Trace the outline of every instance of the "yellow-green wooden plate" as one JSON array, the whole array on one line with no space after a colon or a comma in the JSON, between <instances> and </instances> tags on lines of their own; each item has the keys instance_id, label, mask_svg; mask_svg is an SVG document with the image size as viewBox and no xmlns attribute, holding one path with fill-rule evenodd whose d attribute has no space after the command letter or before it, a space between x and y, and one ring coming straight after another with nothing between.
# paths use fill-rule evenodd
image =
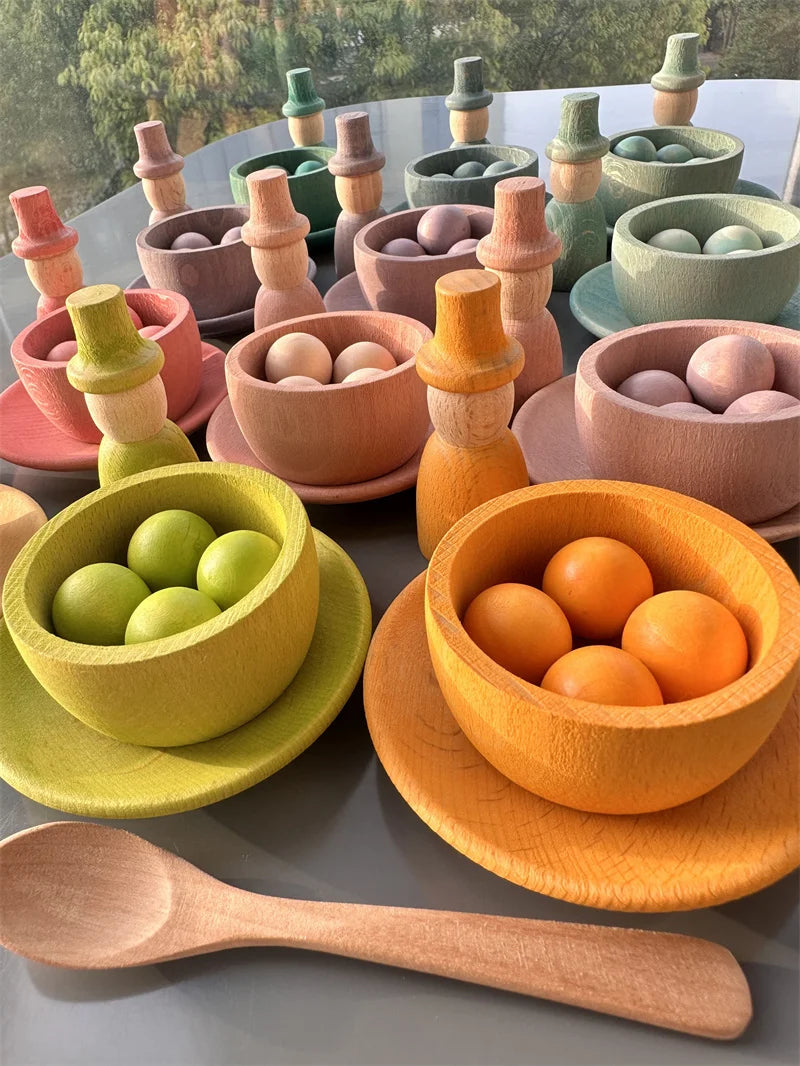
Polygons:
<instances>
[{"instance_id":1,"label":"yellow-green wooden plate","mask_svg":"<svg viewBox=\"0 0 800 1066\"><path fill-rule=\"evenodd\" d=\"M345 552L326 536L314 530L320 568L320 603L317 625L306 660L290 686L267 710L250 722L221 737L201 743L165 749L124 744L94 731L74 718L47 694L22 662L3 620L0 626L0 776L21 793L49 807L73 814L116 819L158 816L190 810L224 799L256 784L288 764L316 740L340 712L360 676L371 633L371 612L367 591L360 573Z\"/></svg>"}]
</instances>

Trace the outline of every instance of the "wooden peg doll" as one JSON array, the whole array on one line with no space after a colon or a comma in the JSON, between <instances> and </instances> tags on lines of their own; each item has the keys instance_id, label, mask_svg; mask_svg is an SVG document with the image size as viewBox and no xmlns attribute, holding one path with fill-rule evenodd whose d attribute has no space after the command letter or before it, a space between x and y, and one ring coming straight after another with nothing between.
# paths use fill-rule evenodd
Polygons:
<instances>
[{"instance_id":1,"label":"wooden peg doll","mask_svg":"<svg viewBox=\"0 0 800 1066\"><path fill-rule=\"evenodd\" d=\"M562 101L561 118L558 134L546 147L546 154L551 161L550 185L553 198L546 207L545 216L548 226L562 241L562 252L554 267L553 289L567 292L583 274L606 261L608 244L605 214L596 196L602 176L602 158L609 150L609 141L600 134L598 123L599 95L593 91L565 94Z\"/></svg>"},{"instance_id":2,"label":"wooden peg doll","mask_svg":"<svg viewBox=\"0 0 800 1066\"><path fill-rule=\"evenodd\" d=\"M103 434L98 453L98 471L101 487L136 472L178 463L199 461L195 451L182 430L167 418L167 396L160 374L165 357L158 343L141 336L132 322L122 290L116 285L103 284L81 289L69 296L66 301L79 349L67 364L67 375L71 385L83 393L92 419Z\"/></svg>"},{"instance_id":3,"label":"wooden peg doll","mask_svg":"<svg viewBox=\"0 0 800 1066\"><path fill-rule=\"evenodd\" d=\"M436 282L437 315L435 336L420 348L416 358L417 373L428 386L428 409L435 429L423 451L417 482L417 530L421 553L429 559L442 536L454 523L478 505L494 497L530 484L521 447L508 428L514 401L514 380L524 368L524 353L519 342L504 333L500 308L500 279L490 271L465 270L446 274Z\"/></svg>"},{"instance_id":4,"label":"wooden peg doll","mask_svg":"<svg viewBox=\"0 0 800 1066\"><path fill-rule=\"evenodd\" d=\"M337 145L336 152L328 164L329 171L335 176L335 190L342 210L337 219L334 246L334 255L337 277L342 278L354 271L353 241L356 233L368 223L387 213L380 205L383 189L381 170L385 164L385 157L375 149L372 139L368 114L362 111L344 113L336 117Z\"/></svg>"},{"instance_id":5,"label":"wooden peg doll","mask_svg":"<svg viewBox=\"0 0 800 1066\"><path fill-rule=\"evenodd\" d=\"M288 86L288 99L282 108L283 115L287 118L289 134L295 146L299 147L323 145L324 141L324 123L323 114L325 102L316 92L311 71L307 66L287 71L286 77Z\"/></svg>"},{"instance_id":6,"label":"wooden peg doll","mask_svg":"<svg viewBox=\"0 0 800 1066\"><path fill-rule=\"evenodd\" d=\"M494 95L483 87L483 65L481 57L474 56L455 59L454 64L454 82L452 92L445 98L445 104L450 113L450 128L453 139L451 147L459 147L468 144L489 144L487 137L489 122L489 107Z\"/></svg>"},{"instance_id":7,"label":"wooden peg doll","mask_svg":"<svg viewBox=\"0 0 800 1066\"><path fill-rule=\"evenodd\" d=\"M76 230L62 222L55 208L48 189L43 186L32 186L12 192L9 197L19 228L19 234L12 242L12 252L24 261L27 273L33 285L40 294L37 304L37 318L41 318L64 305L67 296L83 285L82 265L76 249L79 238Z\"/></svg>"},{"instance_id":8,"label":"wooden peg doll","mask_svg":"<svg viewBox=\"0 0 800 1066\"><path fill-rule=\"evenodd\" d=\"M133 127L139 151L139 158L132 169L141 180L143 192L152 209L149 218L150 225L170 216L190 209L186 202L186 190L183 176L184 158L172 150L163 122L155 120L139 123Z\"/></svg>"},{"instance_id":9,"label":"wooden peg doll","mask_svg":"<svg viewBox=\"0 0 800 1066\"><path fill-rule=\"evenodd\" d=\"M250 247L254 270L262 284L256 296L254 325L256 330L279 321L308 314L324 313L325 307L322 297L308 277L308 255L305 237L311 229L308 219L293 208L286 172L278 168L267 168L248 175L247 182L250 204L250 219L242 226L242 240Z\"/></svg>"},{"instance_id":10,"label":"wooden peg doll","mask_svg":"<svg viewBox=\"0 0 800 1066\"><path fill-rule=\"evenodd\" d=\"M656 124L664 126L689 125L697 104L699 88L706 79L699 63L699 33L679 33L668 37L662 69L651 78L651 85L654 90L653 113Z\"/></svg>"},{"instance_id":11,"label":"wooden peg doll","mask_svg":"<svg viewBox=\"0 0 800 1066\"><path fill-rule=\"evenodd\" d=\"M552 290L554 262L561 254L561 240L547 228L545 220L545 182L536 176L502 179L495 187L494 219L492 229L477 245L477 258L481 264L500 278L502 323L505 333L519 341L525 351L525 367L514 382L515 411L537 390L562 376L562 351L558 328L546 305Z\"/></svg>"}]
</instances>

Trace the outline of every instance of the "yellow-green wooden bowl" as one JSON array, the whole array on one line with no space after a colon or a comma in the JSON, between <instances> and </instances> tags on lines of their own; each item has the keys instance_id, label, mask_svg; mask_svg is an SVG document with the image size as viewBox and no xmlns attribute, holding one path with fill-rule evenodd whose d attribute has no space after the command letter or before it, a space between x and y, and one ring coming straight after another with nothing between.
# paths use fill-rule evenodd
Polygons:
<instances>
[{"instance_id":1,"label":"yellow-green wooden bowl","mask_svg":"<svg viewBox=\"0 0 800 1066\"><path fill-rule=\"evenodd\" d=\"M75 502L46 524L23 549L7 575L3 599L5 621L24 661L45 690L70 713L90 727L115 739L140 745L169 747L204 741L229 732L258 715L287 688L304 661L316 626L319 597L319 569L312 531L301 501L283 482L265 472L240 465L196 463L161 468L128 477ZM82 566L99 561L125 562L128 541L135 528L149 515L168 508L184 508L203 516L219 534L238 529L253 529L275 538L283 548L269 573L248 595L215 618L181 634L139 645L102 647L71 643L53 634L50 615L53 598L63 579Z\"/></svg>"}]
</instances>

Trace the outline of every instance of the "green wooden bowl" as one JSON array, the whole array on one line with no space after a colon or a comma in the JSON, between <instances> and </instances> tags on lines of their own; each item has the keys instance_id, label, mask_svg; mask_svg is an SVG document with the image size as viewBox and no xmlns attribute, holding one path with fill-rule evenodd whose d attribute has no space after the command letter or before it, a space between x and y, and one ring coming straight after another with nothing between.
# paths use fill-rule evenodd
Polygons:
<instances>
[{"instance_id":1,"label":"green wooden bowl","mask_svg":"<svg viewBox=\"0 0 800 1066\"><path fill-rule=\"evenodd\" d=\"M621 216L615 226L611 255L614 284L620 303L633 324L673 320L715 318L772 323L800 283L800 209L780 201L733 194L707 194L670 198L635 208ZM760 236L765 248L737 256L676 253L646 244L655 233L668 228L684 228L696 236L701 245L719 228L733 224L748 226Z\"/></svg>"},{"instance_id":2,"label":"green wooden bowl","mask_svg":"<svg viewBox=\"0 0 800 1066\"><path fill-rule=\"evenodd\" d=\"M499 181L507 178L538 175L539 164L536 152L522 147L489 144L453 148L424 155L410 161L405 168L404 183L408 203L412 208L428 207L440 204L471 204L488 207L494 207L494 187ZM498 159L515 163L516 169L488 177L460 178L440 178L432 176L441 173L451 174L460 164L473 160L488 165Z\"/></svg>"},{"instance_id":3,"label":"green wooden bowl","mask_svg":"<svg viewBox=\"0 0 800 1066\"><path fill-rule=\"evenodd\" d=\"M327 168L328 160L335 154L335 149L328 147L295 147L248 158L230 169L229 178L234 200L238 204L250 204L246 178L250 174L268 167L282 167L289 172L288 182L292 201L296 210L308 218L313 233L334 227L341 209L336 196L334 177ZM327 164L324 168L301 175L293 173L303 161L317 159Z\"/></svg>"},{"instance_id":4,"label":"green wooden bowl","mask_svg":"<svg viewBox=\"0 0 800 1066\"><path fill-rule=\"evenodd\" d=\"M735 136L714 130L685 126L665 126L624 131L610 138L611 150L602 159L603 174L597 196L603 207L608 224L612 226L622 214L635 207L657 200L677 196L717 192L728 193L733 191L740 171L744 149L744 143ZM638 161L614 155L613 148L622 140L632 136L646 136L658 149L673 143L684 145L695 155L708 156L704 162L683 164Z\"/></svg>"},{"instance_id":5,"label":"green wooden bowl","mask_svg":"<svg viewBox=\"0 0 800 1066\"><path fill-rule=\"evenodd\" d=\"M257 716L287 688L304 661L316 626L319 595L319 572L312 531L301 501L283 482L265 472L240 465L197 463L166 467L134 475L92 493L63 510L31 539L9 570L3 597L4 616L14 641L27 666L47 692L72 715L99 732L127 743L167 747L199 742L224 734ZM52 633L50 613L55 592L68 574L89 563L108 560L125 564L127 544L135 528L148 516L166 508L183 508L200 514L220 534L237 529L258 530L276 539L283 547L269 574L243 599L208 622L175 636L131 646L93 646L69 642Z\"/></svg>"}]
</instances>

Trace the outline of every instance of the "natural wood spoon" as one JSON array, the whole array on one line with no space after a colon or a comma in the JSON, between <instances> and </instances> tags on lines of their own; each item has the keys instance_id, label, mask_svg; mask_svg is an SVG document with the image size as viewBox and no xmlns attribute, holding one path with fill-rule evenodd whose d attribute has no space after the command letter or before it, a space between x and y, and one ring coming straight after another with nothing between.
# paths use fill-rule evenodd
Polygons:
<instances>
[{"instance_id":1,"label":"natural wood spoon","mask_svg":"<svg viewBox=\"0 0 800 1066\"><path fill-rule=\"evenodd\" d=\"M742 1032L751 1018L752 1006L747 981L732 954L717 944L678 934L474 914L307 901L257 895L223 884L181 859L128 832L90 823L54 822L20 832L0 843L0 944L35 961L68 968L95 969L138 966L235 947L262 946L295 947L400 967L531 995L710 1038L733 1039Z\"/></svg>"}]
</instances>

